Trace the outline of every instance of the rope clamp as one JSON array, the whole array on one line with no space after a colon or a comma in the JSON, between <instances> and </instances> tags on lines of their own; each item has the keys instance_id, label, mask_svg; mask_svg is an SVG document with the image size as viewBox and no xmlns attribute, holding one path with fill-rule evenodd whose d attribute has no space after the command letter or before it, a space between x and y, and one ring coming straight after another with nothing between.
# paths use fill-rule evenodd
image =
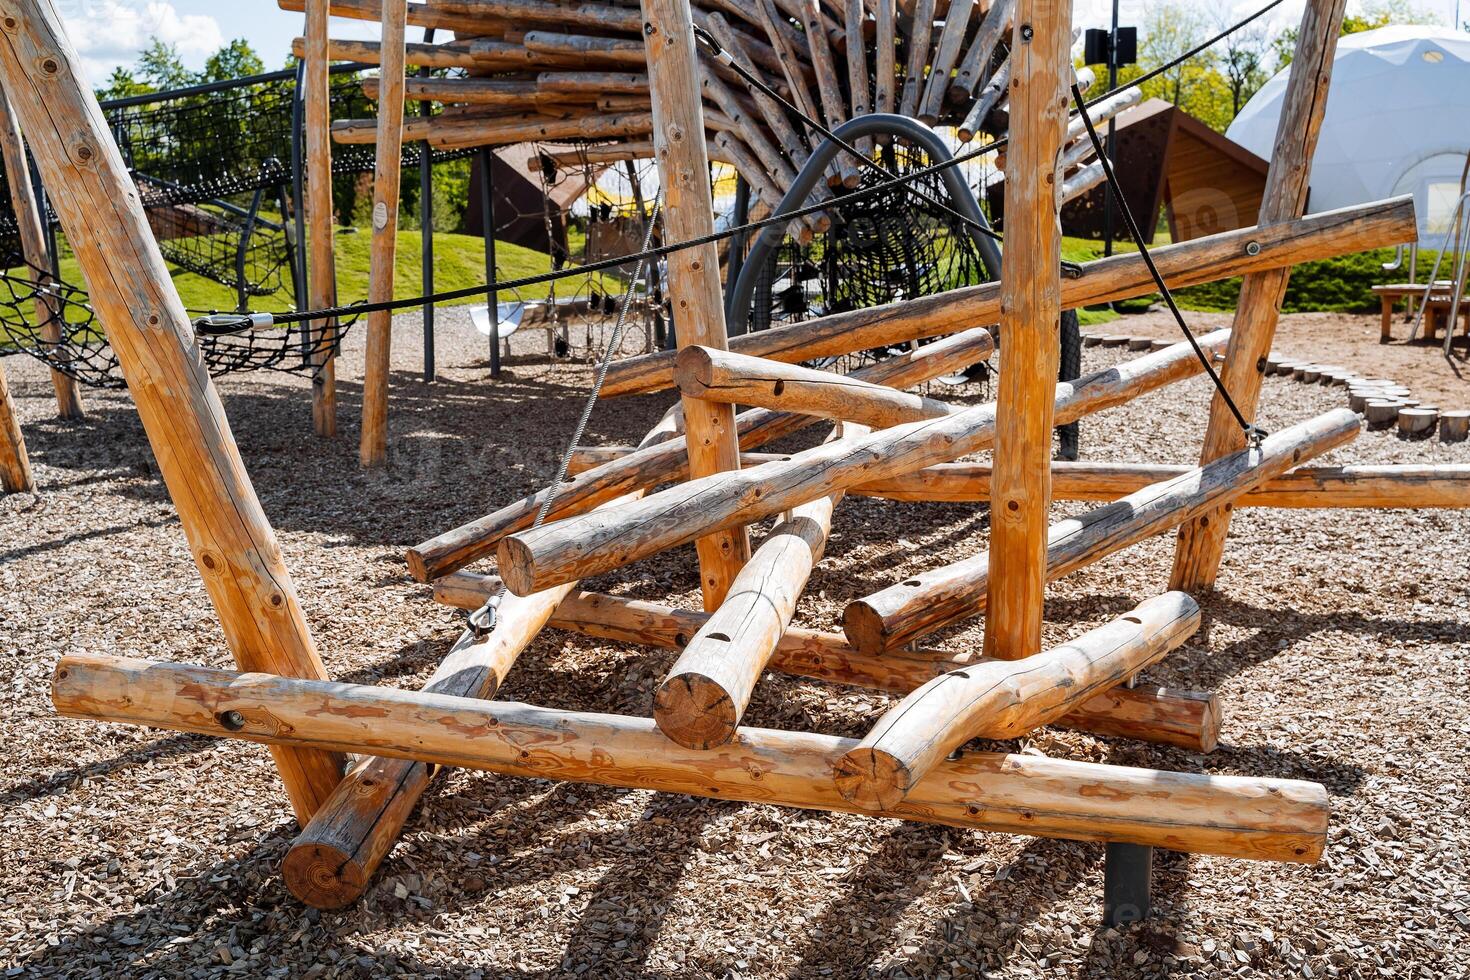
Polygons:
<instances>
[{"instance_id":1,"label":"rope clamp","mask_svg":"<svg viewBox=\"0 0 1470 980\"><path fill-rule=\"evenodd\" d=\"M497 624L497 611L502 595L498 594L492 596L481 606L468 615L468 627L474 634L477 639L482 639L493 631Z\"/></svg>"},{"instance_id":2,"label":"rope clamp","mask_svg":"<svg viewBox=\"0 0 1470 980\"><path fill-rule=\"evenodd\" d=\"M196 318L192 323L197 334L207 336L219 336L269 328L275 323L272 313L256 312L254 313L214 313Z\"/></svg>"}]
</instances>

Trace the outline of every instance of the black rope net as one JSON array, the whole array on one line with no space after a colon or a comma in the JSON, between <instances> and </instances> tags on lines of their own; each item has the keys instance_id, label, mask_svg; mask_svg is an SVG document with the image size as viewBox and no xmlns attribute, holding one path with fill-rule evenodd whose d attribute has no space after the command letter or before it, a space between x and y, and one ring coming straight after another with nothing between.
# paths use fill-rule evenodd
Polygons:
<instances>
[{"instance_id":1,"label":"black rope net","mask_svg":"<svg viewBox=\"0 0 1470 980\"><path fill-rule=\"evenodd\" d=\"M0 355L26 354L86 386L107 389L126 388L117 357L99 326L85 290L54 280L48 271L23 265L18 272L0 272ZM358 317L350 316L322 325L306 324L294 327L265 326L198 336L200 353L211 376L250 371L272 370L314 377L339 346L342 337Z\"/></svg>"}]
</instances>

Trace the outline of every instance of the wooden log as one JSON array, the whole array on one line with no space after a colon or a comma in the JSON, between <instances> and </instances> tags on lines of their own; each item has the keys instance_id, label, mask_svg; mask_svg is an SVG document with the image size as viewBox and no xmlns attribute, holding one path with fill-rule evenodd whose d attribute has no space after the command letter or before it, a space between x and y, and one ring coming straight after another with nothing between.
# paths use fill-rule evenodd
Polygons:
<instances>
[{"instance_id":1,"label":"wooden log","mask_svg":"<svg viewBox=\"0 0 1470 980\"><path fill-rule=\"evenodd\" d=\"M609 93L628 94L648 94L650 90L647 73L624 73L593 71L549 71L537 73L535 81L538 90L547 92L600 95Z\"/></svg>"},{"instance_id":2,"label":"wooden log","mask_svg":"<svg viewBox=\"0 0 1470 980\"><path fill-rule=\"evenodd\" d=\"M1470 411L1457 410L1440 413L1439 438L1443 443L1452 443L1464 441L1470 434Z\"/></svg>"},{"instance_id":3,"label":"wooden log","mask_svg":"<svg viewBox=\"0 0 1470 980\"><path fill-rule=\"evenodd\" d=\"M1006 96L1010 84L1011 62L1009 58L1004 61L987 82L970 108L957 130L957 135L962 143L968 143L982 132L990 115Z\"/></svg>"},{"instance_id":4,"label":"wooden log","mask_svg":"<svg viewBox=\"0 0 1470 980\"><path fill-rule=\"evenodd\" d=\"M579 167L590 164L613 163L626 161L651 160L655 155L652 140L626 140L621 142L590 146L580 146L574 149L543 152L557 167ZM710 149L710 161L734 165L734 161L716 146ZM540 170L540 154L527 160L527 168L533 172Z\"/></svg>"},{"instance_id":5,"label":"wooden log","mask_svg":"<svg viewBox=\"0 0 1470 980\"><path fill-rule=\"evenodd\" d=\"M995 432L995 406L990 403L940 418L891 427L854 442L819 447L747 471L691 480L614 511L577 515L503 538L498 547L498 569L510 589L520 595L609 570L688 541L712 528L747 525L834 491L950 460L990 446ZM1062 424L1081 414L1128 401L1146 391L1200 370L1191 350L1182 344L1075 382L1057 384L1057 424ZM1210 350L1225 341L1224 333L1203 338L1200 345Z\"/></svg>"},{"instance_id":6,"label":"wooden log","mask_svg":"<svg viewBox=\"0 0 1470 980\"><path fill-rule=\"evenodd\" d=\"M508 105L523 106L539 102L564 103L570 101L568 93L543 91L534 79L427 77L410 77L405 80L404 97L411 101L427 101L473 105ZM376 100L379 95L381 78L370 77L363 80L362 87L368 98ZM590 101L596 97L591 93L584 101Z\"/></svg>"},{"instance_id":7,"label":"wooden log","mask_svg":"<svg viewBox=\"0 0 1470 980\"><path fill-rule=\"evenodd\" d=\"M31 492L35 489L34 478L18 417L10 393L3 366L0 363L0 490L6 493Z\"/></svg>"},{"instance_id":8,"label":"wooden log","mask_svg":"<svg viewBox=\"0 0 1470 980\"><path fill-rule=\"evenodd\" d=\"M809 118L820 118L820 112L812 99L806 83L806 75L801 61L791 41L780 28L782 14L776 9L774 0L755 0L755 8L772 47L777 56L780 70L788 86L791 101Z\"/></svg>"},{"instance_id":9,"label":"wooden log","mask_svg":"<svg viewBox=\"0 0 1470 980\"><path fill-rule=\"evenodd\" d=\"M535 111L496 116L493 111L452 116L416 117L403 126L402 139L427 140L434 148L453 149L490 145L505 145L546 140L584 139L591 140L650 134L653 130L654 118L650 112L603 113L590 106L569 107L552 117ZM376 142L378 128L376 120L340 120L332 124L333 139L346 145Z\"/></svg>"},{"instance_id":10,"label":"wooden log","mask_svg":"<svg viewBox=\"0 0 1470 980\"><path fill-rule=\"evenodd\" d=\"M842 497L841 492L797 506L774 528L735 579L725 601L696 632L654 694L654 722L669 737L685 747L711 749L732 739L761 675L790 624L801 591L824 550L830 532L833 510ZM838 426L831 441L846 442L868 430L854 426Z\"/></svg>"},{"instance_id":11,"label":"wooden log","mask_svg":"<svg viewBox=\"0 0 1470 980\"><path fill-rule=\"evenodd\" d=\"M393 758L366 758L347 774L325 805L294 840L282 870L289 889L299 899L317 908L340 908L356 900L366 888L381 862L391 850L414 806L435 775L425 763ZM493 699L513 665L575 588L569 585L526 598L504 596L498 601L494 630L482 637L467 629L424 687L428 692L459 697ZM653 445L673 435L674 408L645 437L641 445ZM483 596L475 608L500 591Z\"/></svg>"},{"instance_id":12,"label":"wooden log","mask_svg":"<svg viewBox=\"0 0 1470 980\"><path fill-rule=\"evenodd\" d=\"M519 704L287 678L92 654L63 656L53 676L52 701L63 716L131 723L267 743L358 751L535 778L552 778L805 808L855 812L832 785L831 766L857 742L832 736L747 728L721 753L686 749L663 736L649 719L564 711ZM1110 840L1255 859L1312 863L1325 847L1329 801L1323 786L1291 780L1174 773L999 753L974 753L941 764L887 817L1067 839Z\"/></svg>"},{"instance_id":13,"label":"wooden log","mask_svg":"<svg viewBox=\"0 0 1470 980\"><path fill-rule=\"evenodd\" d=\"M1046 578L1051 581L1117 551L1176 526L1211 507L1229 503L1248 490L1283 473L1301 461L1348 442L1357 435L1360 422L1355 414L1340 408L1267 437L1260 449L1245 449L1170 480L1152 485L1081 516L1054 524L1046 535ZM898 646L945 625L976 614L986 608L991 566L989 554L981 554L919 574L848 605L843 617L844 633L855 647L869 653Z\"/></svg>"},{"instance_id":14,"label":"wooden log","mask_svg":"<svg viewBox=\"0 0 1470 980\"><path fill-rule=\"evenodd\" d=\"M962 103L972 97L981 81L986 78L996 47L1011 25L1015 0L995 0L986 12L949 85L950 100Z\"/></svg>"},{"instance_id":15,"label":"wooden log","mask_svg":"<svg viewBox=\"0 0 1470 980\"><path fill-rule=\"evenodd\" d=\"M1118 685L1182 644L1200 627L1199 605L1185 593L1171 592L1144 602L1127 615L1019 663L1001 660L951 671L925 684L888 710L861 741L835 766L834 781L845 799L868 810L892 809L946 757L973 738L1007 739L1019 737L1065 715L1070 708Z\"/></svg>"},{"instance_id":16,"label":"wooden log","mask_svg":"<svg viewBox=\"0 0 1470 980\"><path fill-rule=\"evenodd\" d=\"M1105 174L1101 162L1095 162L1082 168L1064 180L1060 195L1060 201L1064 204L1081 196L1100 184L1105 180Z\"/></svg>"},{"instance_id":17,"label":"wooden log","mask_svg":"<svg viewBox=\"0 0 1470 980\"><path fill-rule=\"evenodd\" d=\"M993 484L997 505L990 510L990 574L984 650L990 656L1016 660L1039 652L1046 577L1055 380L1058 376L1059 350L1056 328L1061 311L1059 196L1062 174L1057 164L1066 125L1070 72L1070 6L1044 0L1018 0L1010 61L1012 117L1008 148L1012 159L1005 187L1007 255L1001 277L1000 343L1006 351L1006 366L999 378L995 415L995 468Z\"/></svg>"},{"instance_id":18,"label":"wooden log","mask_svg":"<svg viewBox=\"0 0 1470 980\"><path fill-rule=\"evenodd\" d=\"M1265 230L1243 229L1152 250L1154 261L1172 289L1244 274L1248 271L1303 262L1364 249L1382 247L1415 235L1412 199L1405 197L1336 212L1323 212ZM855 311L832 314L795 324L748 333L732 340L729 348L741 353L792 362L919 339L999 321L999 285L988 283ZM1152 293L1157 288L1137 253L1122 253L1083 264L1081 277L1063 280L1061 296L1064 308L1075 308ZM609 397L659 390L673 385L674 354L660 352L619 360L611 366L602 395Z\"/></svg>"},{"instance_id":19,"label":"wooden log","mask_svg":"<svg viewBox=\"0 0 1470 980\"><path fill-rule=\"evenodd\" d=\"M1124 737L1208 753L1217 745L1221 719L1218 698L1211 692L1178 691L1144 684L1131 688L1119 687L1093 697L1053 723L1057 726L1103 736ZM831 683L905 695L945 672L985 661L971 654L956 654L941 650L907 649L868 656L851 647L841 635L788 626L766 667L777 672ZM555 611L547 625L606 640L682 650L709 620L711 614L598 593L573 591ZM434 601L473 611L500 588L499 578L459 571L434 582Z\"/></svg>"},{"instance_id":20,"label":"wooden log","mask_svg":"<svg viewBox=\"0 0 1470 980\"><path fill-rule=\"evenodd\" d=\"M382 86L375 143L374 185L368 292L369 303L383 303L393 299L397 232L399 215L404 103L402 94L405 74L404 43L406 0L382 0ZM367 314L367 338L362 395L362 414L359 447L360 465L365 468L387 465L389 452L388 409L392 319L391 311L377 311Z\"/></svg>"},{"instance_id":21,"label":"wooden log","mask_svg":"<svg viewBox=\"0 0 1470 980\"><path fill-rule=\"evenodd\" d=\"M894 0L876 0L876 22L874 111L880 113L891 113L896 105L895 86L897 82L896 51L896 14Z\"/></svg>"},{"instance_id":22,"label":"wooden log","mask_svg":"<svg viewBox=\"0 0 1470 980\"><path fill-rule=\"evenodd\" d=\"M974 8L974 0L951 0L948 11L944 15L944 24L936 44L928 78L923 90L918 113L919 120L934 126L942 113L951 82L951 74L960 55L960 49L968 30L971 14Z\"/></svg>"},{"instance_id":23,"label":"wooden log","mask_svg":"<svg viewBox=\"0 0 1470 980\"><path fill-rule=\"evenodd\" d=\"M696 346L683 349L677 357L675 374L681 393L690 397L857 422L875 429L957 413L961 408L942 401L845 376L791 364Z\"/></svg>"},{"instance_id":24,"label":"wooden log","mask_svg":"<svg viewBox=\"0 0 1470 980\"><path fill-rule=\"evenodd\" d=\"M712 204L708 173L708 161L699 94L699 75L688 0L641 0L654 120L653 130L664 202L662 215L665 240L691 240L713 233ZM713 244L694 249L684 249L668 255L668 291L680 348L694 343L721 349L727 345L718 256ZM733 406L683 398L690 471L697 478L739 468L739 447ZM751 550L744 526L731 525L700 536L696 542L701 572L701 587L706 609L717 609Z\"/></svg>"},{"instance_id":25,"label":"wooden log","mask_svg":"<svg viewBox=\"0 0 1470 980\"><path fill-rule=\"evenodd\" d=\"M1330 508L1470 508L1470 464L1391 464L1318 467L1298 467L1236 498L1234 506L1325 509ZM898 500L990 503L991 466L983 463L946 463L878 482L862 484L849 489L849 494ZM1053 500L1113 501L1153 484L1180 477L1192 468L1185 465L1115 464L1088 462L1052 462ZM775 457L747 453L745 465L754 466Z\"/></svg>"},{"instance_id":26,"label":"wooden log","mask_svg":"<svg viewBox=\"0 0 1470 980\"><path fill-rule=\"evenodd\" d=\"M1370 428L1379 429L1391 427L1396 421L1398 412L1407 406L1403 401L1396 399L1381 399L1367 401L1363 413L1368 423Z\"/></svg>"},{"instance_id":27,"label":"wooden log","mask_svg":"<svg viewBox=\"0 0 1470 980\"><path fill-rule=\"evenodd\" d=\"M1400 433L1410 437L1426 437L1432 433L1439 414L1437 407L1406 407L1398 413L1397 422Z\"/></svg>"},{"instance_id":28,"label":"wooden log","mask_svg":"<svg viewBox=\"0 0 1470 980\"><path fill-rule=\"evenodd\" d=\"M304 53L303 118L305 149L305 205L308 228L308 277L310 301L315 310L337 306L334 240L335 215L332 180L330 127L331 123L330 76L328 61L329 4L322 0L314 0L306 9L306 49ZM306 327L326 349L317 357L318 369L312 381L312 412L314 432L320 437L329 438L337 434L337 393L334 345L338 323L334 317L313 322Z\"/></svg>"},{"instance_id":29,"label":"wooden log","mask_svg":"<svg viewBox=\"0 0 1470 980\"><path fill-rule=\"evenodd\" d=\"M839 75L822 22L817 0L802 0L802 20L811 50L812 63L824 116L829 129L834 129L848 118L847 109L841 97ZM858 168L850 155L840 151L834 162L842 184L849 188L856 188L861 180Z\"/></svg>"},{"instance_id":30,"label":"wooden log","mask_svg":"<svg viewBox=\"0 0 1470 980\"><path fill-rule=\"evenodd\" d=\"M754 153L732 134L727 132L716 133L713 142L719 154L732 161L738 173L744 177L762 200L779 201L782 195L771 176ZM818 229L815 214L791 222L787 229L788 234L803 244L809 243ZM822 230L831 227L830 219L822 216Z\"/></svg>"},{"instance_id":31,"label":"wooden log","mask_svg":"<svg viewBox=\"0 0 1470 980\"><path fill-rule=\"evenodd\" d=\"M845 54L850 110L848 118L855 118L871 113L871 101L872 77L869 73L864 43L856 43L847 47ZM863 0L844 0L844 24L846 36L861 38L867 15ZM854 146L865 156L871 156L873 142L870 137L862 137Z\"/></svg>"},{"instance_id":32,"label":"wooden log","mask_svg":"<svg viewBox=\"0 0 1470 980\"><path fill-rule=\"evenodd\" d=\"M583 59L590 63L611 63L641 68L647 65L643 42L636 38L618 38L565 34L543 31L527 32L524 41L525 47L532 51Z\"/></svg>"},{"instance_id":33,"label":"wooden log","mask_svg":"<svg viewBox=\"0 0 1470 980\"><path fill-rule=\"evenodd\" d=\"M215 388L198 353L194 333L149 226L135 187L92 92L83 83L86 73L53 5L42 0L13 0L0 15L0 81L29 145L89 289L90 301L129 382L130 391L229 648L242 670L326 677L276 539L251 484ZM285 747L272 752L298 819L305 822L341 777L343 759L337 752Z\"/></svg>"},{"instance_id":34,"label":"wooden log","mask_svg":"<svg viewBox=\"0 0 1470 980\"><path fill-rule=\"evenodd\" d=\"M929 57L934 15L935 0L915 0L908 40L904 76L899 105L899 113L909 116L916 116L924 83L924 69Z\"/></svg>"},{"instance_id":35,"label":"wooden log","mask_svg":"<svg viewBox=\"0 0 1470 980\"><path fill-rule=\"evenodd\" d=\"M11 176L7 183L21 256L27 267L20 270L20 278L44 287L52 283L50 256L38 202L32 186L22 132L6 95L0 91L0 147L5 173ZM58 416L63 419L76 420L86 417L77 380L54 367L49 372L57 404ZM48 344L56 344L63 340L60 304L45 292L38 289L33 302L33 309L41 339ZM22 458L25 448L20 444Z\"/></svg>"},{"instance_id":36,"label":"wooden log","mask_svg":"<svg viewBox=\"0 0 1470 980\"><path fill-rule=\"evenodd\" d=\"M494 18L453 12L441 3L411 3L409 7L407 19L408 25L445 30L472 36L501 26ZM330 0L330 16L377 22L381 21L381 5L379 0ZM306 12L307 0L277 0L278 8L285 11Z\"/></svg>"},{"instance_id":37,"label":"wooden log","mask_svg":"<svg viewBox=\"0 0 1470 980\"><path fill-rule=\"evenodd\" d=\"M404 57L401 64L434 68L476 68L494 65L496 59L474 54L466 44L449 42L440 44L408 43L404 45ZM381 66L384 55L381 42L340 39L330 39L328 45L328 59L334 61L349 61ZM297 36L292 43L292 53L299 58L305 58L306 40Z\"/></svg>"},{"instance_id":38,"label":"wooden log","mask_svg":"<svg viewBox=\"0 0 1470 980\"><path fill-rule=\"evenodd\" d=\"M685 442L675 439L662 446L643 449L600 470L584 472L563 486L557 495L551 519L580 512L631 489L684 478L688 471ZM430 581L492 553L503 535L528 527L544 499L544 491L511 504L491 514L440 535L409 550L407 560L411 574L418 581ZM899 386L918 384L988 358L994 344L987 330L977 328L859 369L852 375L863 380ZM736 430L742 448L752 448L810 425L817 419L755 409L736 417Z\"/></svg>"},{"instance_id":39,"label":"wooden log","mask_svg":"<svg viewBox=\"0 0 1470 980\"><path fill-rule=\"evenodd\" d=\"M1288 222L1301 216L1306 204L1312 159L1327 101L1333 61L1346 0L1309 0L1305 7L1286 86L1276 138L1258 220L1259 227ZM1244 277L1238 302L1232 342L1218 373L1239 412L1248 423L1255 419L1263 376L1263 361L1271 347L1291 268L1285 267ZM1184 528L1176 547L1170 587L1190 592L1213 588L1229 528L1230 512L1220 510L1199 515L1195 523ZM1246 439L1230 407L1218 393L1213 398L1200 461L1215 460L1245 445Z\"/></svg>"}]
</instances>

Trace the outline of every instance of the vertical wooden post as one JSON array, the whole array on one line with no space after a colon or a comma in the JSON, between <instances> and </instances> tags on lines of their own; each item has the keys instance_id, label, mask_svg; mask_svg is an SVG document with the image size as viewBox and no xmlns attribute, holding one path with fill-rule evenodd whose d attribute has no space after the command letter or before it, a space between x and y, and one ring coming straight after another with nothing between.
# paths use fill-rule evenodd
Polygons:
<instances>
[{"instance_id":1,"label":"vertical wooden post","mask_svg":"<svg viewBox=\"0 0 1470 980\"><path fill-rule=\"evenodd\" d=\"M1305 207L1312 159L1325 110L1333 60L1346 0L1309 0L1302 17L1258 221L1260 228L1301 217ZM1246 420L1255 421L1267 353L1271 347L1289 277L1289 265L1244 276L1231 336L1219 376ZM1232 508L1229 504L1196 518L1179 528L1170 588L1190 592L1213 588L1225 546ZM1218 392L1212 402L1201 459L1205 464L1245 446L1245 435Z\"/></svg>"},{"instance_id":2,"label":"vertical wooden post","mask_svg":"<svg viewBox=\"0 0 1470 980\"><path fill-rule=\"evenodd\" d=\"M991 564L984 649L987 655L1015 660L1038 652L1044 596L1054 398L1059 359L1057 328L1060 306L1059 156L1067 120L1067 83L1070 77L1070 0L1021 0L1016 10L1011 59L1011 123L1005 191L1006 244L1001 283L1000 349L1003 365L998 391L991 514Z\"/></svg>"},{"instance_id":3,"label":"vertical wooden post","mask_svg":"<svg viewBox=\"0 0 1470 980\"><path fill-rule=\"evenodd\" d=\"M380 78L375 150L375 170L370 261L369 303L392 300L399 210L404 99L406 0L385 0L382 4ZM388 457L388 397L392 320L391 311L368 313L368 331L363 392L360 462L364 468L386 464Z\"/></svg>"},{"instance_id":4,"label":"vertical wooden post","mask_svg":"<svg viewBox=\"0 0 1470 980\"><path fill-rule=\"evenodd\" d=\"M306 209L309 223L310 301L314 308L321 309L336 305L334 246L334 208L331 163L330 126L330 78L328 48L329 0L310 0L306 5L305 89ZM335 355L330 349L321 356L321 365L313 383L313 427L318 436L331 437L337 433ZM325 345L335 339L338 324L334 318L314 323L310 328Z\"/></svg>"},{"instance_id":5,"label":"vertical wooden post","mask_svg":"<svg viewBox=\"0 0 1470 980\"><path fill-rule=\"evenodd\" d=\"M0 491L7 493L34 491L34 480L18 419L15 413L2 363L0 363Z\"/></svg>"},{"instance_id":6,"label":"vertical wooden post","mask_svg":"<svg viewBox=\"0 0 1470 980\"><path fill-rule=\"evenodd\" d=\"M80 264L99 321L115 351L228 644L241 669L318 679L326 677L277 543L247 475L218 396L199 353L194 334L148 224L139 197L94 96L82 80L81 64L51 0L3 0L0 4L0 78L33 151L46 187ZM304 823L340 780L343 758L333 751L272 748L298 819Z\"/></svg>"},{"instance_id":7,"label":"vertical wooden post","mask_svg":"<svg viewBox=\"0 0 1470 980\"><path fill-rule=\"evenodd\" d=\"M708 160L700 97L700 80L688 0L641 0L654 122L653 138L661 179L665 241L677 242L712 233L713 222ZM697 344L725 350L727 343L717 250L713 244L677 251L668 256L668 284L679 348ZM685 397L683 401L692 477L740 468L733 406ZM751 550L744 527L710 534L696 542L700 563L704 605L709 612L718 607Z\"/></svg>"},{"instance_id":8,"label":"vertical wooden post","mask_svg":"<svg viewBox=\"0 0 1470 980\"><path fill-rule=\"evenodd\" d=\"M39 206L31 180L21 128L16 120L7 96L0 92L0 145L23 256L30 269L23 271L26 278L38 283L49 282L52 264ZM50 373L60 417L64 419L82 419L84 412L77 380L53 368ZM43 340L54 343L62 339L62 326L57 317L58 307L54 300L38 292L33 303Z\"/></svg>"}]
</instances>

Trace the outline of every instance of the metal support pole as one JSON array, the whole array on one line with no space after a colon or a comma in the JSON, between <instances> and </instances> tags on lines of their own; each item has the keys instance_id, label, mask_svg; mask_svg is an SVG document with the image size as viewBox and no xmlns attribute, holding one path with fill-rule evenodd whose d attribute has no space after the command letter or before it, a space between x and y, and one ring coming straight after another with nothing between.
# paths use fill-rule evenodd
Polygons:
<instances>
[{"instance_id":1,"label":"metal support pole","mask_svg":"<svg viewBox=\"0 0 1470 980\"><path fill-rule=\"evenodd\" d=\"M426 139L420 143L420 214L422 293L427 297L434 293L434 252L432 207L433 195L432 150ZM423 375L426 382L435 381L435 310L433 302L426 300L422 308L423 352ZM427 44L433 41L435 29L427 26L424 30L423 42ZM431 102L420 102L420 115L424 117L431 115ZM422 66L419 70L419 77L428 77L431 73L430 67Z\"/></svg>"},{"instance_id":2,"label":"metal support pole","mask_svg":"<svg viewBox=\"0 0 1470 980\"><path fill-rule=\"evenodd\" d=\"M741 232L730 238L727 256L727 274L725 290L727 294L739 278L744 261L747 232ZM737 227L748 222L751 189L744 177L737 174L733 212L730 224Z\"/></svg>"},{"instance_id":3,"label":"metal support pole","mask_svg":"<svg viewBox=\"0 0 1470 980\"><path fill-rule=\"evenodd\" d=\"M1115 927L1140 921L1148 917L1150 910L1150 887L1153 847L1144 845L1111 842L1106 845L1104 865L1104 926Z\"/></svg>"},{"instance_id":4,"label":"metal support pole","mask_svg":"<svg viewBox=\"0 0 1470 980\"><path fill-rule=\"evenodd\" d=\"M1119 0L1113 0L1109 39L1108 62L1108 90L1113 91L1117 86L1118 67L1117 62L1117 53L1119 22ZM1104 182L1104 257L1113 254L1114 221L1115 204L1111 182ZM1110 117L1107 122L1105 141L1105 151L1115 172L1116 166L1115 117Z\"/></svg>"},{"instance_id":5,"label":"metal support pole","mask_svg":"<svg viewBox=\"0 0 1470 980\"><path fill-rule=\"evenodd\" d=\"M297 311L310 308L309 273L305 247L306 235L304 204L304 85L305 59L298 59L292 94L291 171L291 208L294 220L286 236L289 263L293 277L293 296ZM301 343L304 356L309 356L312 346L310 330L301 330ZM287 222L283 211L282 222Z\"/></svg>"},{"instance_id":6,"label":"metal support pole","mask_svg":"<svg viewBox=\"0 0 1470 980\"><path fill-rule=\"evenodd\" d=\"M51 219L51 210L48 197L42 182L35 158L28 153L29 167L33 191L45 236L47 250L53 279L60 281L60 257L56 226Z\"/></svg>"},{"instance_id":7,"label":"metal support pole","mask_svg":"<svg viewBox=\"0 0 1470 980\"><path fill-rule=\"evenodd\" d=\"M493 157L489 148L481 147L478 151L480 171L481 215L485 241L484 249L487 286L492 286L496 282L495 221L493 194L493 182L491 171ZM492 378L499 378L501 373L501 357L498 327L498 293L492 288L487 291L488 317L490 328L490 361Z\"/></svg>"}]
</instances>

